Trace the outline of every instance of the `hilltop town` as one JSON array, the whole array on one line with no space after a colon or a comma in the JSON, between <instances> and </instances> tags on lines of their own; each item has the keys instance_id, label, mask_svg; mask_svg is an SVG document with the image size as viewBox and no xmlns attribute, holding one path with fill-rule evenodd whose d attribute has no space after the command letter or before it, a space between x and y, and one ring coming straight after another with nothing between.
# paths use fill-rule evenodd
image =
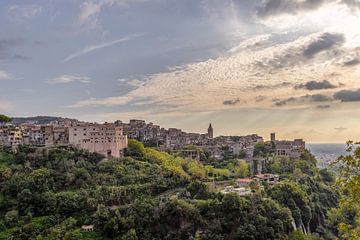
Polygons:
<instances>
[{"instance_id":1,"label":"hilltop town","mask_svg":"<svg viewBox=\"0 0 360 240\"><path fill-rule=\"evenodd\" d=\"M254 162L261 162L267 160L266 156L258 157L254 157L254 150L256 145L260 143L264 143L264 138L256 134L241 136L214 136L214 130L211 123L210 123L206 133L188 133L176 128L172 128L166 129L152 123L147 123L143 120L132 119L127 123L118 120L113 123L105 123L101 124L97 123L83 122L74 119L60 118L44 118L50 121L38 123L35 118L30 118L29 120L23 119L14 123L1 124L0 129L0 145L15 149L21 145L30 145L48 148L66 146L72 146L101 154L107 157L111 157L115 158L122 157L127 146L128 142L128 138L137 140L143 142L145 146L158 148L159 150L181 155L182 157L200 160L207 158L219 161L229 158L245 159L252 168L253 172L262 173L261 168L262 164L256 164L256 170ZM276 139L275 133L271 133L270 141L274 156L286 156L294 159L299 158L302 153L305 149L305 142L301 139L296 139L292 141L284 140L280 141Z\"/></svg>"},{"instance_id":2,"label":"hilltop town","mask_svg":"<svg viewBox=\"0 0 360 240\"><path fill-rule=\"evenodd\" d=\"M0 239L8 239L12 236L36 236L61 236L53 239L69 239L62 236L74 233L78 236L70 239L113 239L120 233L129 239L127 234L140 236L132 239L148 239L149 234L157 239L211 239L214 234L221 239L229 239L233 231L221 226L223 233L219 234L218 223L231 214L237 214L227 222L244 217L233 226L236 230L245 220L252 226L262 226L266 222L266 229L261 228L258 239L268 239L268 232L276 231L270 239L281 239L290 234L328 234L330 230L320 231L325 222L325 213L338 205L337 191L331 187L335 177L325 169L317 169L316 160L305 148L305 143L302 139L288 140L276 140L276 133L271 133L268 141L256 134L241 136L215 136L214 125L210 123L205 133L190 133L174 128L167 129L146 121L133 119L128 122L94 123L62 118L43 118L40 124L35 118L14 123L11 119L0 115L0 176L2 180L0 195L1 210L8 231L0 228ZM180 223L161 231L152 231L174 221ZM192 227L179 229L181 224ZM175 236L187 236L170 238L169 232ZM69 221L73 221L71 227L66 227ZM42 218L44 221L34 227ZM315 190L307 192L311 187ZM284 227L278 228L277 223Z\"/></svg>"}]
</instances>

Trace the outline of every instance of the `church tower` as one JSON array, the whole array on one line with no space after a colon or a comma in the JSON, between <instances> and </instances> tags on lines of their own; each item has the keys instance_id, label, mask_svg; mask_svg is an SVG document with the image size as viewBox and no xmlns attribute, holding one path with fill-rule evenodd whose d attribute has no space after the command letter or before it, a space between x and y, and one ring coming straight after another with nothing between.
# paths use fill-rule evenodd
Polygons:
<instances>
[{"instance_id":1,"label":"church tower","mask_svg":"<svg viewBox=\"0 0 360 240\"><path fill-rule=\"evenodd\" d=\"M210 122L208 129L208 137L209 139L213 139L213 129L211 124Z\"/></svg>"}]
</instances>

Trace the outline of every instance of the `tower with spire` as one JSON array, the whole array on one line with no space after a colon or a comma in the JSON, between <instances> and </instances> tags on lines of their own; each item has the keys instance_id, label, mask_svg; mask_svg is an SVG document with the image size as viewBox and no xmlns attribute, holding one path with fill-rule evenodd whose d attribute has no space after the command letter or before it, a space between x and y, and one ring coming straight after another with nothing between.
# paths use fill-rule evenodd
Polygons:
<instances>
[{"instance_id":1,"label":"tower with spire","mask_svg":"<svg viewBox=\"0 0 360 240\"><path fill-rule=\"evenodd\" d=\"M209 139L213 139L213 129L211 124L210 122L208 129L208 137Z\"/></svg>"}]
</instances>

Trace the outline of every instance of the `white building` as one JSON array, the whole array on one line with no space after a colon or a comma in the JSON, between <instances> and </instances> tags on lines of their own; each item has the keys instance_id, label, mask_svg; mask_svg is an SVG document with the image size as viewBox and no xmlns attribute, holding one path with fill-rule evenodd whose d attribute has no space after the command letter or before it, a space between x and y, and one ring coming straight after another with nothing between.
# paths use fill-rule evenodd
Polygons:
<instances>
[{"instance_id":1,"label":"white building","mask_svg":"<svg viewBox=\"0 0 360 240\"><path fill-rule=\"evenodd\" d=\"M123 134L123 130L121 126L117 126L114 124L82 124L78 125L69 127L69 143L74 146L78 148L85 149L91 152L94 152L102 154L108 157L122 157L124 149L127 147L127 136Z\"/></svg>"}]
</instances>

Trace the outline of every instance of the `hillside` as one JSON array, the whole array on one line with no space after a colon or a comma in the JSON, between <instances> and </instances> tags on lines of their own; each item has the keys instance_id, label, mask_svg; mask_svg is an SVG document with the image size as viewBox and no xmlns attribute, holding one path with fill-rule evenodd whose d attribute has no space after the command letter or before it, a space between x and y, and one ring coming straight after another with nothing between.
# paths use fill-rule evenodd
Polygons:
<instances>
[{"instance_id":1,"label":"hillside","mask_svg":"<svg viewBox=\"0 0 360 240\"><path fill-rule=\"evenodd\" d=\"M25 147L21 147L16 153L3 149L0 154L0 239L189 239L193 238L200 239L314 239L301 233L312 233L323 239L329 239L334 235L326 224L327 211L337 206L338 192L332 187L333 179L326 171L319 172L314 165L312 158L308 155L294 162L284 159L276 159L267 166L269 170L281 174L282 181L274 186L266 185L262 188L258 185L253 186L254 193L243 198L235 194L223 194L209 189L209 183L213 179L219 181L233 178L233 173L228 170L206 166L194 160L181 158L150 148L145 148L142 143L130 140L126 155L123 159L103 160L102 156L71 148L61 148L48 150ZM86 232L80 229L84 225L94 227L94 232Z\"/></svg>"}]
</instances>

